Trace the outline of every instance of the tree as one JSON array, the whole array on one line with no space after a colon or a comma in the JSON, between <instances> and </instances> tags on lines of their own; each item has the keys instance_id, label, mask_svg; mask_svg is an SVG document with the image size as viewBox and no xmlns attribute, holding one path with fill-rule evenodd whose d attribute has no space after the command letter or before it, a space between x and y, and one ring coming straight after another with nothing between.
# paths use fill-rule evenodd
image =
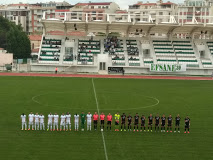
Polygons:
<instances>
[{"instance_id":1,"label":"tree","mask_svg":"<svg viewBox=\"0 0 213 160\"><path fill-rule=\"evenodd\" d=\"M16 25L8 20L0 16L0 48L5 48L8 52L13 53L14 58L27 58L31 56L31 50L30 41L26 33L24 32L22 27L20 26L22 25Z\"/></svg>"}]
</instances>

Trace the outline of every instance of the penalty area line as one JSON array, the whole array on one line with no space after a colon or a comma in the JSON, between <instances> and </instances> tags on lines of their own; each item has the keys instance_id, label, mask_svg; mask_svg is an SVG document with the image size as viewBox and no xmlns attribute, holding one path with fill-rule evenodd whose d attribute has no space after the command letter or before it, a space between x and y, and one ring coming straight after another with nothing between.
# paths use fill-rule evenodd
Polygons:
<instances>
[{"instance_id":1,"label":"penalty area line","mask_svg":"<svg viewBox=\"0 0 213 160\"><path fill-rule=\"evenodd\" d=\"M98 115L100 115L99 106L98 99L97 98L95 86L93 78L92 77L92 82L94 94L96 102L97 109L98 113ZM105 159L108 160L108 158L106 146L105 142L104 133L102 132L101 131L104 148L105 154Z\"/></svg>"}]
</instances>

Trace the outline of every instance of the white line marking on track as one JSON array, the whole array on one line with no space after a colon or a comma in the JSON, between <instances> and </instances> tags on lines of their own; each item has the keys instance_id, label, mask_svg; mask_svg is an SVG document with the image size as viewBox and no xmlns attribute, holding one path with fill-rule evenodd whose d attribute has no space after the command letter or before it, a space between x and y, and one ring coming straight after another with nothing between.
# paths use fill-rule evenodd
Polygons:
<instances>
[{"instance_id":1,"label":"white line marking on track","mask_svg":"<svg viewBox=\"0 0 213 160\"><path fill-rule=\"evenodd\" d=\"M99 116L100 114L99 107L99 103L98 102L96 92L94 82L92 77L92 82L94 94L96 102L97 109L98 113ZM104 134L105 133L101 132L102 134L102 138L104 147L105 155L106 160L108 160L108 158L106 146L105 141Z\"/></svg>"}]
</instances>

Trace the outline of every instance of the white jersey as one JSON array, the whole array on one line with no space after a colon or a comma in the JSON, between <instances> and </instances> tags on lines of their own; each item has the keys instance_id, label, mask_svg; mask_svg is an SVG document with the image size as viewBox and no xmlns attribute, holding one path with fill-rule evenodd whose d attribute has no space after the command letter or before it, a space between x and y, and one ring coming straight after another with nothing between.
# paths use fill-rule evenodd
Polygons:
<instances>
[{"instance_id":1,"label":"white jersey","mask_svg":"<svg viewBox=\"0 0 213 160\"><path fill-rule=\"evenodd\" d=\"M39 117L40 121L40 123L44 123L44 115L40 115Z\"/></svg>"},{"instance_id":2,"label":"white jersey","mask_svg":"<svg viewBox=\"0 0 213 160\"><path fill-rule=\"evenodd\" d=\"M70 124L71 115L69 114L70 115L66 115L66 122L68 123L69 122Z\"/></svg>"},{"instance_id":3,"label":"white jersey","mask_svg":"<svg viewBox=\"0 0 213 160\"><path fill-rule=\"evenodd\" d=\"M79 115L74 115L75 121L75 122L79 122Z\"/></svg>"},{"instance_id":4,"label":"white jersey","mask_svg":"<svg viewBox=\"0 0 213 160\"><path fill-rule=\"evenodd\" d=\"M21 115L22 122L26 122L26 115Z\"/></svg>"},{"instance_id":5,"label":"white jersey","mask_svg":"<svg viewBox=\"0 0 213 160\"><path fill-rule=\"evenodd\" d=\"M34 118L35 116L35 122L39 122L39 115L35 115Z\"/></svg>"},{"instance_id":6,"label":"white jersey","mask_svg":"<svg viewBox=\"0 0 213 160\"><path fill-rule=\"evenodd\" d=\"M92 114L87 114L87 121L92 121Z\"/></svg>"},{"instance_id":7,"label":"white jersey","mask_svg":"<svg viewBox=\"0 0 213 160\"><path fill-rule=\"evenodd\" d=\"M53 116L54 118L54 122L57 123L58 123L59 117L59 115L55 115Z\"/></svg>"},{"instance_id":8,"label":"white jersey","mask_svg":"<svg viewBox=\"0 0 213 160\"><path fill-rule=\"evenodd\" d=\"M48 118L48 122L52 123L53 114L52 116L52 114L50 115L49 113Z\"/></svg>"},{"instance_id":9,"label":"white jersey","mask_svg":"<svg viewBox=\"0 0 213 160\"><path fill-rule=\"evenodd\" d=\"M61 115L60 119L61 117L61 122L65 122L66 116L67 115Z\"/></svg>"},{"instance_id":10,"label":"white jersey","mask_svg":"<svg viewBox=\"0 0 213 160\"><path fill-rule=\"evenodd\" d=\"M29 116L29 121L32 122L33 122L34 118L34 114L29 114L28 118Z\"/></svg>"}]
</instances>

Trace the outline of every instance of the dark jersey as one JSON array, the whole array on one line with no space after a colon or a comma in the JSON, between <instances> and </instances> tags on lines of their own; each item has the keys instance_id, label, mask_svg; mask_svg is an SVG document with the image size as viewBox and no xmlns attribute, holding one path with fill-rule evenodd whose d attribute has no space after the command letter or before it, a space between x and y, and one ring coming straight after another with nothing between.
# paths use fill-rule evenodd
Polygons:
<instances>
[{"instance_id":1,"label":"dark jersey","mask_svg":"<svg viewBox=\"0 0 213 160\"><path fill-rule=\"evenodd\" d=\"M153 117L151 116L148 117L149 123L152 123L153 121Z\"/></svg>"},{"instance_id":2,"label":"dark jersey","mask_svg":"<svg viewBox=\"0 0 213 160\"><path fill-rule=\"evenodd\" d=\"M128 119L128 123L131 123L132 121L132 116L128 116L127 119Z\"/></svg>"},{"instance_id":3,"label":"dark jersey","mask_svg":"<svg viewBox=\"0 0 213 160\"><path fill-rule=\"evenodd\" d=\"M165 124L166 120L166 117L161 117L162 123L163 124Z\"/></svg>"},{"instance_id":4,"label":"dark jersey","mask_svg":"<svg viewBox=\"0 0 213 160\"><path fill-rule=\"evenodd\" d=\"M159 124L160 117L158 116L159 117L155 117L155 123L158 124Z\"/></svg>"},{"instance_id":5,"label":"dark jersey","mask_svg":"<svg viewBox=\"0 0 213 160\"><path fill-rule=\"evenodd\" d=\"M189 118L185 118L185 125L189 126L190 120Z\"/></svg>"},{"instance_id":6,"label":"dark jersey","mask_svg":"<svg viewBox=\"0 0 213 160\"><path fill-rule=\"evenodd\" d=\"M121 115L121 119L124 123L126 119L126 115Z\"/></svg>"},{"instance_id":7,"label":"dark jersey","mask_svg":"<svg viewBox=\"0 0 213 160\"><path fill-rule=\"evenodd\" d=\"M135 116L134 119L137 124L139 121L139 116Z\"/></svg>"},{"instance_id":8,"label":"dark jersey","mask_svg":"<svg viewBox=\"0 0 213 160\"><path fill-rule=\"evenodd\" d=\"M176 124L179 124L181 119L180 117L176 117L175 120L176 118Z\"/></svg>"},{"instance_id":9,"label":"dark jersey","mask_svg":"<svg viewBox=\"0 0 213 160\"><path fill-rule=\"evenodd\" d=\"M168 123L171 124L172 122L172 117L168 117Z\"/></svg>"},{"instance_id":10,"label":"dark jersey","mask_svg":"<svg viewBox=\"0 0 213 160\"><path fill-rule=\"evenodd\" d=\"M141 117L141 123L144 124L145 124L145 117Z\"/></svg>"}]
</instances>

